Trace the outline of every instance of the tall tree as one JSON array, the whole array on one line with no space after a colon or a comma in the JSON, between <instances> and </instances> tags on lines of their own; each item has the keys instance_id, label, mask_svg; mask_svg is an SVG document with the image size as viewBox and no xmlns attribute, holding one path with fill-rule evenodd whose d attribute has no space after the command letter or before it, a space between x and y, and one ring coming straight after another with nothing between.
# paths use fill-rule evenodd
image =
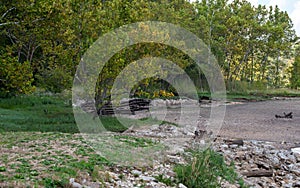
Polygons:
<instances>
[{"instance_id":1,"label":"tall tree","mask_svg":"<svg viewBox=\"0 0 300 188\"><path fill-rule=\"evenodd\" d=\"M300 88L300 47L298 46L295 51L295 57L292 68L291 73L291 81L290 79L291 84L291 88L296 89Z\"/></svg>"}]
</instances>

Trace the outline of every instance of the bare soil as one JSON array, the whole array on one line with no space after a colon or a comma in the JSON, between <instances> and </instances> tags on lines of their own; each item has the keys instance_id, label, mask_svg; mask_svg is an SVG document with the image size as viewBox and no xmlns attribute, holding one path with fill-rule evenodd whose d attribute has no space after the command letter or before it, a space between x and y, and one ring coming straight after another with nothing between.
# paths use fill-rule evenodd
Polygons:
<instances>
[{"instance_id":1,"label":"bare soil","mask_svg":"<svg viewBox=\"0 0 300 188\"><path fill-rule=\"evenodd\" d=\"M246 139L247 140L253 140L270 141L281 142L300 143L300 98L285 98L281 99L256 102L240 102L226 105L226 111L224 121L219 133L214 133L222 137ZM210 116L211 108L209 104L200 104L200 124L206 122ZM167 115L164 119L168 121L179 123L177 121L180 115L180 109L168 109ZM285 119L275 118L275 114L279 115L283 115L284 111L286 113L293 112L293 119ZM188 125L188 116L185 121ZM194 112L191 109L191 114Z\"/></svg>"},{"instance_id":2,"label":"bare soil","mask_svg":"<svg viewBox=\"0 0 300 188\"><path fill-rule=\"evenodd\" d=\"M300 142L300 98L290 98L292 99L278 100L273 100L258 102L248 102L241 104L231 105L227 106L226 111L225 119L223 125L219 134L222 136L226 136L230 137L248 139L261 140L281 142ZM275 118L275 114L281 115L285 112L286 113L293 112L293 119L285 119Z\"/></svg>"}]
</instances>

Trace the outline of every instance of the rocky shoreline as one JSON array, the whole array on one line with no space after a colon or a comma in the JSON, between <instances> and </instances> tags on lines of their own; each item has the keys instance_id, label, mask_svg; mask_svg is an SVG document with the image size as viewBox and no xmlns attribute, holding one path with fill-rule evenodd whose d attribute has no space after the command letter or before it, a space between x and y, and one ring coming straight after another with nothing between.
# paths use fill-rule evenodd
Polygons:
<instances>
[{"instance_id":1,"label":"rocky shoreline","mask_svg":"<svg viewBox=\"0 0 300 188\"><path fill-rule=\"evenodd\" d=\"M223 154L227 163L234 161L235 167L237 171L243 178L246 184L252 187L258 187L256 188L265 187L300 187L300 153L293 152L290 148L296 148L300 144L290 143L277 143L273 142L261 141L249 140L251 141L243 141L243 145L231 144L220 142L213 146L214 150Z\"/></svg>"},{"instance_id":2,"label":"rocky shoreline","mask_svg":"<svg viewBox=\"0 0 300 188\"><path fill-rule=\"evenodd\" d=\"M219 137L211 143L210 147L215 151L223 155L227 164L234 163L236 171L248 186L257 188L264 187L300 187L300 153L294 152L290 148L297 148L300 143L280 143L264 141L246 140L235 140ZM193 132L186 131L187 129L182 127L178 127L167 125L154 125L145 129L131 129L121 135L135 136L155 139L159 138L160 142L171 147L166 152L166 156L165 161L161 162L156 161L156 163L148 167L116 167L98 172L103 175L105 181L101 182L87 182L83 180L70 179L70 184L74 187L139 187L155 188L176 187L184 188L186 185L180 184L170 186L158 181L158 176L159 178L172 181L177 177L173 170L174 165L185 163L183 152L190 148L195 149L195 145L204 149L209 134L206 138L196 138ZM223 182L221 187L230 187L234 188L240 186L237 184L231 184L227 182ZM180 142L174 142L174 138L185 138Z\"/></svg>"},{"instance_id":3,"label":"rocky shoreline","mask_svg":"<svg viewBox=\"0 0 300 188\"><path fill-rule=\"evenodd\" d=\"M152 188L179 187L183 188L187 186L180 184L176 184L171 186L157 180L160 179L175 181L176 175L173 170L174 165L179 164L184 164L185 162L183 155L187 149L204 148L208 146L217 152L224 156L225 160L228 165L234 163L235 169L238 174L249 187L259 188L268 187L283 187L287 188L292 187L300 187L300 142L296 143L282 141L276 142L253 140L247 138L234 140L224 136L218 136L212 139L213 135L204 131L205 135L198 136L199 131L195 136L195 129L199 129L199 125L205 125L205 118L202 118L203 121L196 126L186 125L177 127L172 125L165 124L161 125L153 125L149 127L140 128L130 127L123 135L147 138L157 140L169 148L166 152L165 161L157 161L150 167L145 168L131 167L125 168L120 166L100 172L106 177L104 182L87 182L84 180L70 180L71 186L76 187L143 187ZM154 107L164 106L170 108L180 105L182 102L186 104L195 104L198 102L190 99L176 100L158 100L151 102ZM211 101L203 101L200 105L204 111L206 107L212 107ZM232 184L226 182L222 182L222 187L239 187L238 183ZM215 101L214 105L230 105L241 104L241 102L221 103ZM142 113L130 117L138 119L149 116ZM273 98L274 101L295 100L287 98ZM275 115L271 114L268 118L272 118ZM75 186L77 181L79 186Z\"/></svg>"}]
</instances>

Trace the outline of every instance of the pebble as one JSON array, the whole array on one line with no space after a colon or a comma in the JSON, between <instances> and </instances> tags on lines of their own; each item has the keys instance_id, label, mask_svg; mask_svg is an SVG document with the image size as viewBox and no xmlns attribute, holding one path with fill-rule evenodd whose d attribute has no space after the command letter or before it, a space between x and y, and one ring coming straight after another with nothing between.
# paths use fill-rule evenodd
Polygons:
<instances>
[{"instance_id":1,"label":"pebble","mask_svg":"<svg viewBox=\"0 0 300 188\"><path fill-rule=\"evenodd\" d=\"M187 188L184 184L180 183L179 182L178 188Z\"/></svg>"},{"instance_id":2,"label":"pebble","mask_svg":"<svg viewBox=\"0 0 300 188\"><path fill-rule=\"evenodd\" d=\"M84 187L80 184L74 181L76 180L74 178L70 178L69 182L72 188L80 188Z\"/></svg>"},{"instance_id":3,"label":"pebble","mask_svg":"<svg viewBox=\"0 0 300 188\"><path fill-rule=\"evenodd\" d=\"M157 180L153 177L147 176L141 176L140 178L144 181L148 182L155 181Z\"/></svg>"},{"instance_id":4,"label":"pebble","mask_svg":"<svg viewBox=\"0 0 300 188\"><path fill-rule=\"evenodd\" d=\"M300 147L296 147L298 148L292 148L291 150L293 153L300 154Z\"/></svg>"},{"instance_id":5,"label":"pebble","mask_svg":"<svg viewBox=\"0 0 300 188\"><path fill-rule=\"evenodd\" d=\"M142 172L138 170L133 170L130 172L134 175L138 175L138 176L142 174Z\"/></svg>"},{"instance_id":6,"label":"pebble","mask_svg":"<svg viewBox=\"0 0 300 188\"><path fill-rule=\"evenodd\" d=\"M238 145L237 144L233 144L231 145L228 146L232 149L234 149L238 148Z\"/></svg>"},{"instance_id":7,"label":"pebble","mask_svg":"<svg viewBox=\"0 0 300 188\"><path fill-rule=\"evenodd\" d=\"M294 187L300 187L300 181L298 181L294 183L293 186Z\"/></svg>"}]
</instances>

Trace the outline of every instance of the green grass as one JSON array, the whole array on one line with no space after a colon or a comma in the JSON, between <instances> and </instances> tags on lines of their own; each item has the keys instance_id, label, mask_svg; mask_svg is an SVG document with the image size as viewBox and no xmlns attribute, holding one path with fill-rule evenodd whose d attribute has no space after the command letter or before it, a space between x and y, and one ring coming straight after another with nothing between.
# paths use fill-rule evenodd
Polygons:
<instances>
[{"instance_id":1,"label":"green grass","mask_svg":"<svg viewBox=\"0 0 300 188\"><path fill-rule=\"evenodd\" d=\"M162 149L158 143L150 139L125 136L112 136L110 141L107 137L103 137L102 141L94 143L98 146L104 143L103 141L108 140L109 142L101 147L101 154L104 152L105 157L96 153L87 140L83 139L80 134L61 133L19 132L2 132L0 135L0 187L15 187L15 183L22 187L68 187L68 180L75 177L79 182L84 179L91 182L96 181L104 181L110 177L103 177L107 170L114 168L114 165L123 166L124 162L132 160L132 164L136 164L138 160L143 162L146 160L152 161L151 154ZM114 145L117 147L112 148L111 155L105 151ZM118 160L123 161L123 163L118 163ZM124 168L132 168L126 165Z\"/></svg>"},{"instance_id":2,"label":"green grass","mask_svg":"<svg viewBox=\"0 0 300 188\"><path fill-rule=\"evenodd\" d=\"M150 117L148 118L136 119L132 119L123 117L119 117L103 116L104 117L100 117L100 119L105 129L109 131L116 132L123 132L129 128L129 127L134 126L138 127L145 126L150 126L156 124L160 124L158 125L164 124L168 124L176 126L179 126L176 124L171 122L165 121L161 121Z\"/></svg>"},{"instance_id":3,"label":"green grass","mask_svg":"<svg viewBox=\"0 0 300 188\"><path fill-rule=\"evenodd\" d=\"M75 122L72 108L68 99L61 98L52 96L37 96L31 95L29 96L22 96L4 99L0 98L0 118L1 116L0 129L2 131L28 131L51 132L57 132L74 133L79 132Z\"/></svg>"},{"instance_id":4,"label":"green grass","mask_svg":"<svg viewBox=\"0 0 300 188\"><path fill-rule=\"evenodd\" d=\"M176 182L170 178L165 178L163 174L159 174L158 176L155 176L155 179L159 182L166 184L168 186L172 186L176 185Z\"/></svg>"},{"instance_id":5,"label":"green grass","mask_svg":"<svg viewBox=\"0 0 300 188\"><path fill-rule=\"evenodd\" d=\"M66 187L70 178L77 178L81 177L85 174L92 174L97 169L104 166L111 166L112 164L109 160L95 153L84 141L80 136L66 133L45 133L23 132L3 132L0 137L0 150L1 154L0 159L0 188L3 183L12 187L16 181L17 183L23 187L34 187L35 183L39 187L52 187L61 186ZM10 150L11 146L14 146L14 151ZM86 178L91 178L88 175ZM22 184L26 182L28 184Z\"/></svg>"},{"instance_id":6,"label":"green grass","mask_svg":"<svg viewBox=\"0 0 300 188\"><path fill-rule=\"evenodd\" d=\"M79 131L74 118L73 111L69 98L56 96L40 96L30 95L28 96L22 96L10 98L0 99L0 116L1 120L0 125L0 131L17 131L50 132L79 133ZM156 124L169 124L176 125L176 124L164 121L162 122L152 118L145 118L138 120L128 118L120 117L121 123L116 117L106 116L100 117L100 119L104 127L107 131L118 132L122 132L128 129L131 125L140 126L146 126ZM89 128L87 125L87 132L90 132Z\"/></svg>"},{"instance_id":7,"label":"green grass","mask_svg":"<svg viewBox=\"0 0 300 188\"><path fill-rule=\"evenodd\" d=\"M258 90L249 91L247 92L251 95L258 96L262 96L267 98L274 97L300 97L300 90L294 90L282 88L280 89L274 89Z\"/></svg>"},{"instance_id":8,"label":"green grass","mask_svg":"<svg viewBox=\"0 0 300 188\"><path fill-rule=\"evenodd\" d=\"M300 97L300 91L287 89L269 89L267 90L252 90L245 92L228 92L227 95L227 99L230 100L237 101L242 99L243 100L256 101L265 100L269 100L274 97Z\"/></svg>"},{"instance_id":9,"label":"green grass","mask_svg":"<svg viewBox=\"0 0 300 188\"><path fill-rule=\"evenodd\" d=\"M184 165L177 165L174 169L177 176L178 181L191 188L203 187L204 188L210 188L221 187L221 182L225 180L231 183L239 183L241 187L245 187L242 180L238 176L235 172L233 163L228 167L225 162L223 157L219 154L210 149L208 149L201 151L191 151L192 157L187 158L188 164ZM221 177L221 180L217 179Z\"/></svg>"},{"instance_id":10,"label":"green grass","mask_svg":"<svg viewBox=\"0 0 300 188\"><path fill-rule=\"evenodd\" d=\"M125 136L115 135L114 138L119 141L127 144L134 147L147 147L156 145L157 144L150 139L135 137L129 136Z\"/></svg>"},{"instance_id":11,"label":"green grass","mask_svg":"<svg viewBox=\"0 0 300 188\"><path fill-rule=\"evenodd\" d=\"M219 98L224 99L225 96L226 98L226 100L229 101L248 101L257 101L266 100L271 98L263 95L258 95L253 93L239 92L227 92L226 95L222 96L215 95L214 98L214 99L218 99ZM197 93L200 99L203 97L209 97L207 98L212 99L212 97L210 93L206 92Z\"/></svg>"},{"instance_id":12,"label":"green grass","mask_svg":"<svg viewBox=\"0 0 300 188\"><path fill-rule=\"evenodd\" d=\"M250 90L241 92L231 91L227 91L226 95L226 99L229 101L241 101L239 100L257 101L268 100L272 98L273 97L300 97L300 92L299 90L283 89L268 89L264 90ZM207 97L211 99L211 94L208 92L199 92L198 94L199 98L203 97ZM215 98L218 98L216 95Z\"/></svg>"}]
</instances>

